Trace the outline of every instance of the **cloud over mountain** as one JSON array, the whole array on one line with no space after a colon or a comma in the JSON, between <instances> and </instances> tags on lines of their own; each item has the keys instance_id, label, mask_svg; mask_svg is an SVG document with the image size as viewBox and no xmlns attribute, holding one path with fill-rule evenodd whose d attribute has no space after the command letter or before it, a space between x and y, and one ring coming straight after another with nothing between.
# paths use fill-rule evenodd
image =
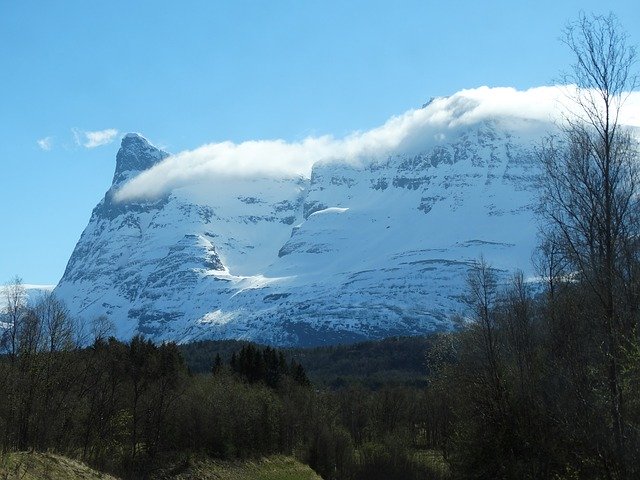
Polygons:
<instances>
[{"instance_id":1,"label":"cloud over mountain","mask_svg":"<svg viewBox=\"0 0 640 480\"><path fill-rule=\"evenodd\" d=\"M422 108L411 110L391 118L382 126L363 132L355 132L343 138L335 138L330 135L306 138L298 143L281 140L253 140L240 143L226 142L208 144L170 156L164 161L127 182L116 194L116 201L127 201L139 198L152 198L177 188L229 178L264 176L286 177L309 176L313 165L318 162L345 161L354 163L395 153L418 151L426 145L446 141L447 135L459 127L491 119L549 122L560 121L562 113L570 102L566 96L571 87L536 87L522 92L508 87L493 88L485 87L463 90L448 97L435 98ZM640 92L634 92L628 97L620 122L630 125L640 126Z\"/></svg>"}]
</instances>

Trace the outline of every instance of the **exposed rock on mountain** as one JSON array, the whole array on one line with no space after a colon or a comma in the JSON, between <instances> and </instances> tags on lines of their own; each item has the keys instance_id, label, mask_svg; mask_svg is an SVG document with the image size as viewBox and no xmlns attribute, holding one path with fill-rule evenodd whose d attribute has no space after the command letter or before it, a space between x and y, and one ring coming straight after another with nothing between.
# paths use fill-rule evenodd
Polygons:
<instances>
[{"instance_id":1,"label":"exposed rock on mountain","mask_svg":"<svg viewBox=\"0 0 640 480\"><path fill-rule=\"evenodd\" d=\"M115 202L113 195L120 185L169 156L135 133L124 137L117 159L113 185L96 208L72 255L56 291L73 313L87 320L105 314L115 322L119 336L128 337L139 331L155 340L181 341L208 338L243 338L280 345L304 345L332 343L400 334L415 334L450 328L451 314L461 311L468 267L481 254L499 270L527 269L536 234L534 216L536 163L533 146L550 127L546 122L509 118L495 118L457 126L422 142L418 151L387 154L357 162L317 162L309 178L239 177L178 188L156 199Z\"/></svg>"}]
</instances>

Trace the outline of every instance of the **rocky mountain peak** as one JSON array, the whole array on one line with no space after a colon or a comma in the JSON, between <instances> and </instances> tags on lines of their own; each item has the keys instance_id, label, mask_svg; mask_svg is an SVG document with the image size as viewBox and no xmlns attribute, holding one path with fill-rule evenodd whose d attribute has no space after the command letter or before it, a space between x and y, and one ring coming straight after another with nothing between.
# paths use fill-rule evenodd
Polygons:
<instances>
[{"instance_id":1,"label":"rocky mountain peak","mask_svg":"<svg viewBox=\"0 0 640 480\"><path fill-rule=\"evenodd\" d=\"M116 157L116 167L113 179L113 185L117 185L122 183L136 174L153 166L169 156L169 154L153 146L142 136L136 133L128 133L123 137L120 148Z\"/></svg>"}]
</instances>

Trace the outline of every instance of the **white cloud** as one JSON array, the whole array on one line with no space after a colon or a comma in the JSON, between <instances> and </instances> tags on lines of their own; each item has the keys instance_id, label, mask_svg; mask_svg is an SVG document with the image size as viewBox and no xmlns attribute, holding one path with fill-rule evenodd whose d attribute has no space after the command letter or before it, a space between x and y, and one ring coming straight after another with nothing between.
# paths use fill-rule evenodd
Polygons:
<instances>
[{"instance_id":1,"label":"white cloud","mask_svg":"<svg viewBox=\"0 0 640 480\"><path fill-rule=\"evenodd\" d=\"M212 182L220 178L262 176L290 177L310 175L312 165L317 162L338 161L356 162L402 152L419 151L429 145L443 141L459 127L490 119L508 122L513 127L516 119L550 122L560 120L567 87L541 87L520 91L510 88L497 88L481 87L461 91L449 97L433 99L425 108L411 110L390 119L382 126L363 132L355 132L345 138L337 139L331 136L309 137L299 142L287 142L283 140L257 140L240 143L225 142L206 145L170 156L164 161L127 182L115 195L118 201L155 197L173 189L200 183ZM628 100L622 119L623 123L640 126L640 92L632 94Z\"/></svg>"},{"instance_id":2,"label":"white cloud","mask_svg":"<svg viewBox=\"0 0 640 480\"><path fill-rule=\"evenodd\" d=\"M76 143L77 144L86 148L93 148L111 143L115 139L118 134L118 130L114 129L108 129L97 131L83 131L76 129L72 129Z\"/></svg>"},{"instance_id":3,"label":"white cloud","mask_svg":"<svg viewBox=\"0 0 640 480\"><path fill-rule=\"evenodd\" d=\"M45 151L49 151L52 149L53 143L53 137L49 136L39 139L37 141L39 148Z\"/></svg>"}]
</instances>

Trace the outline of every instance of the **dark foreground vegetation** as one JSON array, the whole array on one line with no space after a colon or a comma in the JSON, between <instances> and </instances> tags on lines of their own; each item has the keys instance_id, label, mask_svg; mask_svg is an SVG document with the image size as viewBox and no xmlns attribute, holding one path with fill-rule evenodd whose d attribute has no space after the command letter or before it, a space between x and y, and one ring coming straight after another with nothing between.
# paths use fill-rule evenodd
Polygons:
<instances>
[{"instance_id":1,"label":"dark foreground vegetation","mask_svg":"<svg viewBox=\"0 0 640 480\"><path fill-rule=\"evenodd\" d=\"M28 319L16 337L17 351L3 357L0 363L0 390L3 400L0 406L0 439L4 451L53 451L82 460L99 469L130 478L151 476L171 465L188 466L190 456L201 454L220 459L254 458L281 453L297 456L326 478L440 478L441 460L430 449L436 445L437 431L432 431L426 391L398 386L372 391L359 386L334 391L313 389L300 363L286 360L282 352L245 343L226 363L217 355L211 359L209 373L190 374L176 344L155 345L137 336L128 344L112 339L96 339L91 347L79 349L69 342L51 343L50 334L37 310L26 313ZM71 331L59 330L60 338L70 339Z\"/></svg>"},{"instance_id":2,"label":"dark foreground vegetation","mask_svg":"<svg viewBox=\"0 0 640 480\"><path fill-rule=\"evenodd\" d=\"M433 342L431 336L419 336L415 337L392 337L382 340L343 345L335 345L322 347L285 349L282 352L288 361L293 360L302 365L311 382L318 387L327 387L334 389L351 385L359 385L373 390L391 386L402 386L425 387L427 383L428 367L426 354ZM236 340L220 340L216 341L201 341L180 345L179 348L191 373L206 373L211 371L211 359L219 356L223 362L229 362L233 354L238 352L250 343Z\"/></svg>"},{"instance_id":3,"label":"dark foreground vegetation","mask_svg":"<svg viewBox=\"0 0 640 480\"><path fill-rule=\"evenodd\" d=\"M544 288L515 275L508 285L500 284L495 272L480 261L469 275L469 298L474 314L460 321L458 331L425 338L397 338L340 347L286 351L244 343L198 343L179 347L174 344L155 345L136 336L129 344L98 337L89 349L74 346L72 329L59 328L52 342L45 312L56 312L56 305L25 311L16 340L16 352L4 355L0 362L0 440L3 451L51 451L85 461L97 469L128 478L170 478L173 473L202 469L202 457L226 460L262 458L276 454L293 455L327 479L536 478L622 478L622 468L631 479L639 473L637 427L640 423L640 354L634 337L626 337L618 365L625 449L620 459L615 440L610 378L610 357L607 353L607 325L602 323L600 303L581 278L551 283ZM401 378L411 378L416 366L398 358L417 354L428 373L428 384L368 383L368 370L355 361L348 369L349 360L377 356L377 365L393 365ZM331 364L338 365L339 384L312 385L298 359L312 357L311 368L324 373ZM210 349L208 367L200 373L190 372L180 351L201 350ZM635 310L619 298L617 306Z\"/></svg>"}]
</instances>

